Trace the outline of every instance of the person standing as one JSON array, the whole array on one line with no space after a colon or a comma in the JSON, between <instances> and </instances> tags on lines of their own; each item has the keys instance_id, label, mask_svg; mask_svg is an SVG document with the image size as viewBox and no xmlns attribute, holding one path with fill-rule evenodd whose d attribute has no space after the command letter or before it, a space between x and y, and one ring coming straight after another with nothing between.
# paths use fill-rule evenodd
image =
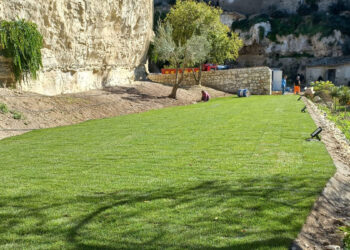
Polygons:
<instances>
[{"instance_id":1,"label":"person standing","mask_svg":"<svg viewBox=\"0 0 350 250\"><path fill-rule=\"evenodd\" d=\"M301 83L300 75L298 73L294 86L294 94L298 94L300 93L300 89Z\"/></svg>"},{"instance_id":2,"label":"person standing","mask_svg":"<svg viewBox=\"0 0 350 250\"><path fill-rule=\"evenodd\" d=\"M282 80L282 95L286 94L285 93L285 91L287 84L287 75L285 75Z\"/></svg>"}]
</instances>

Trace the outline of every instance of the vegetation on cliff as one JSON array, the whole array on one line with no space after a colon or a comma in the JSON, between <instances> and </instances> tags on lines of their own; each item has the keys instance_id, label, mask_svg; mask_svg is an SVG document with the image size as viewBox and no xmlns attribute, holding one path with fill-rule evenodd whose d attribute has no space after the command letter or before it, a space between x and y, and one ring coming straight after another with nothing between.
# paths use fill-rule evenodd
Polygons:
<instances>
[{"instance_id":1,"label":"vegetation on cliff","mask_svg":"<svg viewBox=\"0 0 350 250\"><path fill-rule=\"evenodd\" d=\"M338 15L342 11L350 10L350 6L348 6L341 1L330 6L328 14L317 12L317 8L314 6L316 3L305 4L300 6L297 14L290 14L284 11L276 10L268 15L266 14L259 15L255 17L232 22L232 29L235 30L249 31L252 26L258 23L265 22L269 22L271 25L271 30L267 37L272 41L277 41L277 35L282 36L293 35L297 36L304 35L312 36L320 33L322 37L333 35L334 30L339 30L342 34L350 36L350 16L346 15Z\"/></svg>"},{"instance_id":2,"label":"vegetation on cliff","mask_svg":"<svg viewBox=\"0 0 350 250\"><path fill-rule=\"evenodd\" d=\"M42 66L42 58L41 49L43 46L43 38L37 28L37 24L23 20L19 20L15 21L0 21L0 55L12 59L12 69L14 74L17 81L21 81L24 75L28 74L35 79L37 76L37 72Z\"/></svg>"}]
</instances>

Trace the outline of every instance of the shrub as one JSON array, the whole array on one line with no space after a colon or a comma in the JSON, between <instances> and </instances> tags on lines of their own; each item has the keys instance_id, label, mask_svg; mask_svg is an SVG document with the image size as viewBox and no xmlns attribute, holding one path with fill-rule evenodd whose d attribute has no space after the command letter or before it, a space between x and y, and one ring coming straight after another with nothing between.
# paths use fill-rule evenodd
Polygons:
<instances>
[{"instance_id":1,"label":"shrub","mask_svg":"<svg viewBox=\"0 0 350 250\"><path fill-rule=\"evenodd\" d=\"M350 247L350 227L342 227L341 229L346 235L344 239L345 247L348 247L345 249L349 249Z\"/></svg>"},{"instance_id":2,"label":"shrub","mask_svg":"<svg viewBox=\"0 0 350 250\"><path fill-rule=\"evenodd\" d=\"M16 111L11 111L13 118L13 119L20 120L23 118L23 115L20 113Z\"/></svg>"},{"instance_id":3,"label":"shrub","mask_svg":"<svg viewBox=\"0 0 350 250\"><path fill-rule=\"evenodd\" d=\"M333 88L335 87L333 83L329 81L317 81L311 83L311 86L314 87L315 95L315 96L319 96L324 102L330 102L332 101L332 97L331 93Z\"/></svg>"},{"instance_id":4,"label":"shrub","mask_svg":"<svg viewBox=\"0 0 350 250\"><path fill-rule=\"evenodd\" d=\"M314 89L315 92L320 91L326 90L330 91L336 86L330 81L315 81L317 82L313 82L312 81L311 86L315 88Z\"/></svg>"},{"instance_id":5,"label":"shrub","mask_svg":"<svg viewBox=\"0 0 350 250\"><path fill-rule=\"evenodd\" d=\"M35 79L37 75L37 71L42 67L42 58L41 49L43 46L43 39L41 34L37 29L37 25L31 22L28 22L24 20L20 20L16 21L0 21L0 48L1 46L0 54L8 58L12 58L13 60L12 66L13 72L17 81L21 81L24 74L26 75L29 74Z\"/></svg>"},{"instance_id":6,"label":"shrub","mask_svg":"<svg viewBox=\"0 0 350 250\"><path fill-rule=\"evenodd\" d=\"M6 104L0 103L0 112L4 114L8 113L9 112L8 108Z\"/></svg>"},{"instance_id":7,"label":"shrub","mask_svg":"<svg viewBox=\"0 0 350 250\"><path fill-rule=\"evenodd\" d=\"M339 98L339 102L340 104L345 106L350 105L350 89L347 87L344 86L339 88L340 93Z\"/></svg>"},{"instance_id":8,"label":"shrub","mask_svg":"<svg viewBox=\"0 0 350 250\"><path fill-rule=\"evenodd\" d=\"M336 112L337 99L338 100L341 94L341 93L339 88L335 86L335 87L332 88L330 94L332 97L334 102L333 107Z\"/></svg>"}]
</instances>

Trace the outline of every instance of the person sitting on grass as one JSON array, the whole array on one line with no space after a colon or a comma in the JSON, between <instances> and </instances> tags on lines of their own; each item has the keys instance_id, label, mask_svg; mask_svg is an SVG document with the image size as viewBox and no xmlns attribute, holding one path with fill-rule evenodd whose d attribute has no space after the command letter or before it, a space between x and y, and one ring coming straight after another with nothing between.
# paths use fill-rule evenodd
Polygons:
<instances>
[{"instance_id":1,"label":"person sitting on grass","mask_svg":"<svg viewBox=\"0 0 350 250\"><path fill-rule=\"evenodd\" d=\"M201 100L205 102L208 102L210 100L210 96L209 93L203 90L202 91L202 99Z\"/></svg>"}]
</instances>

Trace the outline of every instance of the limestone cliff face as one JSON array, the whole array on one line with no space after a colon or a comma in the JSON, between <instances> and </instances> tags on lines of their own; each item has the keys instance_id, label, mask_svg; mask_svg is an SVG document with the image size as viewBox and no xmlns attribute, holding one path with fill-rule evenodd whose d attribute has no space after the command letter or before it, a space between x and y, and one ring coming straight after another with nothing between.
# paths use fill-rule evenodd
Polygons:
<instances>
[{"instance_id":1,"label":"limestone cliff face","mask_svg":"<svg viewBox=\"0 0 350 250\"><path fill-rule=\"evenodd\" d=\"M267 38L267 34L271 31L271 26L269 22L263 22L253 25L249 31L245 32L238 30L237 31L244 42L245 46L240 52L240 56L238 60L239 65L247 67L264 65L274 68L281 68L286 73L290 75L298 73L305 74L305 65L320 57L336 57L344 55L344 47L349 41L349 37L336 30L330 36L324 37L319 33L312 36L302 35L296 36L292 34L287 36L281 36L277 35L277 41L274 42ZM265 32L264 35L260 34L261 26Z\"/></svg>"},{"instance_id":2,"label":"limestone cliff face","mask_svg":"<svg viewBox=\"0 0 350 250\"><path fill-rule=\"evenodd\" d=\"M142 73L142 65L145 59L152 34L153 6L153 0L0 0L0 20L12 20L18 18L24 18L36 23L44 38L43 61L44 68L36 81L30 81L22 84L22 89L51 95L83 91L92 89L129 83Z\"/></svg>"},{"instance_id":3,"label":"limestone cliff face","mask_svg":"<svg viewBox=\"0 0 350 250\"><path fill-rule=\"evenodd\" d=\"M271 30L271 26L269 22L262 22L254 25L251 28L248 32L243 32L239 30L236 30L240 35L246 47L253 46L257 46L261 48L262 53L268 56L278 54L282 56L288 56L292 54L308 54L317 57L342 56L343 54L342 49L348 38L336 29L331 36L324 37L319 33L313 36L301 35L297 36L293 35L283 36L277 36L277 41L273 42L266 37ZM259 35L260 27L264 29L264 36Z\"/></svg>"}]
</instances>

